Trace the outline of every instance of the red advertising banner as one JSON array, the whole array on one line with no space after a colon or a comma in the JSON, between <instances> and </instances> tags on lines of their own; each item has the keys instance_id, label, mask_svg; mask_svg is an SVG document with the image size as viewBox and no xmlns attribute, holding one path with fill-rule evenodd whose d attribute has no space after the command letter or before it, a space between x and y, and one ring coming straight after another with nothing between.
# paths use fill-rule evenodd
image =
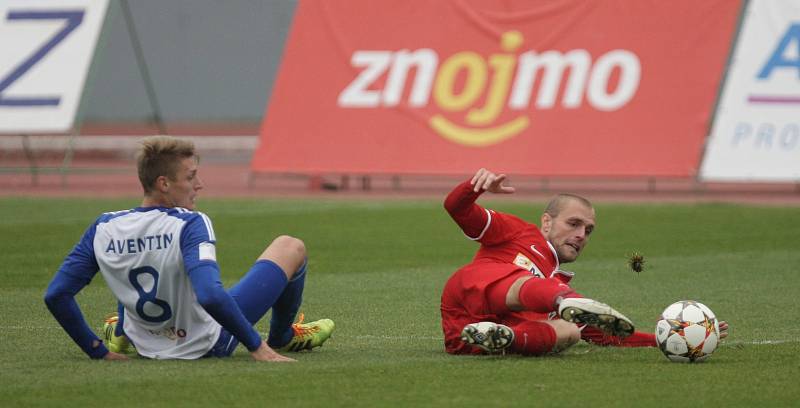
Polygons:
<instances>
[{"instance_id":1,"label":"red advertising banner","mask_svg":"<svg viewBox=\"0 0 800 408\"><path fill-rule=\"evenodd\" d=\"M620 175L689 176L695 173L741 5L739 1L579 0L533 1L450 0L446 1L400 0L300 0L283 59L261 130L261 142L252 161L253 171L319 173L467 174L482 166L509 173L537 175Z\"/></svg>"}]
</instances>

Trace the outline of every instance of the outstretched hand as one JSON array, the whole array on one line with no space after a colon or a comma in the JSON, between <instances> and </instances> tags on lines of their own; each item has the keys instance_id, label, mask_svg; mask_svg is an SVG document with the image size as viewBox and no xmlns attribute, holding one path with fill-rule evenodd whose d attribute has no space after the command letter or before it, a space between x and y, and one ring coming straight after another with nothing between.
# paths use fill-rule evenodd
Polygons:
<instances>
[{"instance_id":1,"label":"outstretched hand","mask_svg":"<svg viewBox=\"0 0 800 408\"><path fill-rule=\"evenodd\" d=\"M503 184L508 177L504 174L500 174L498 175L484 168L480 168L476 173L470 182L473 187L473 192L479 192L483 190L493 193L510 194L515 192L515 188Z\"/></svg>"},{"instance_id":2,"label":"outstretched hand","mask_svg":"<svg viewBox=\"0 0 800 408\"><path fill-rule=\"evenodd\" d=\"M286 357L279 354L273 350L262 340L260 347L251 353L252 358L257 361L278 362L297 362L293 358Z\"/></svg>"},{"instance_id":3,"label":"outstretched hand","mask_svg":"<svg viewBox=\"0 0 800 408\"><path fill-rule=\"evenodd\" d=\"M720 321L719 324L719 335L720 339L725 339L728 335L728 330L729 324L725 321Z\"/></svg>"},{"instance_id":4,"label":"outstretched hand","mask_svg":"<svg viewBox=\"0 0 800 408\"><path fill-rule=\"evenodd\" d=\"M115 361L125 361L130 360L128 359L130 358L123 354L110 351L103 357L104 360Z\"/></svg>"}]
</instances>

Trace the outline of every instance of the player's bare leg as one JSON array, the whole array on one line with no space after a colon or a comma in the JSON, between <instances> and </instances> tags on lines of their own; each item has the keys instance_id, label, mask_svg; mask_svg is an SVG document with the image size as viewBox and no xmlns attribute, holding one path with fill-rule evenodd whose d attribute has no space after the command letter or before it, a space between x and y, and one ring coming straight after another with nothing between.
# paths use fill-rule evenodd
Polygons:
<instances>
[{"instance_id":1,"label":"player's bare leg","mask_svg":"<svg viewBox=\"0 0 800 408\"><path fill-rule=\"evenodd\" d=\"M543 321L555 329L554 330L556 335L556 343L552 351L554 353L558 353L563 351L579 342L581 338L580 329L573 323L558 319L556 320L551 320Z\"/></svg>"},{"instance_id":2,"label":"player's bare leg","mask_svg":"<svg viewBox=\"0 0 800 408\"><path fill-rule=\"evenodd\" d=\"M524 283L529 280L533 278L533 276L526 276L518 279L511 285L506 296L506 304L510 310L515 311L520 311L525 309L521 302L519 298L519 293Z\"/></svg>"},{"instance_id":3,"label":"player's bare leg","mask_svg":"<svg viewBox=\"0 0 800 408\"><path fill-rule=\"evenodd\" d=\"M563 351L574 345L581 339L580 335L580 331L577 326L573 323L562 320L547 320L543 322L553 327L556 337L556 342L552 351L556 353ZM523 285L529 280L535 278L532 276L518 278L511 286L506 297L506 303L510 310L518 311L526 309L520 300L520 291Z\"/></svg>"},{"instance_id":4,"label":"player's bare leg","mask_svg":"<svg viewBox=\"0 0 800 408\"><path fill-rule=\"evenodd\" d=\"M611 307L603 303L590 299L575 297L562 298L558 295L556 302L558 306L558 315L565 321L578 324L584 324L597 327L605 332L616 336L625 337L633 333L634 327L629 319ZM511 285L506 296L506 304L511 311L530 310L541 312L546 312L549 306L543 302L541 297L531 296L530 289L525 287L528 282L535 278L531 276L525 276L518 279ZM531 281L538 285L538 289L550 291L552 297L557 295L561 289L557 283L541 280ZM563 329L564 336L571 337L568 329ZM528 297L527 303L523 301L523 297ZM530 298L538 299L538 302L531 301ZM568 290L568 286L564 285L564 290ZM523 293L526 289L529 292Z\"/></svg>"},{"instance_id":5,"label":"player's bare leg","mask_svg":"<svg viewBox=\"0 0 800 408\"><path fill-rule=\"evenodd\" d=\"M329 319L323 319L307 323L303 323L302 312L298 322L293 323L301 305L306 271L306 248L304 243L299 239L286 235L282 235L273 240L260 256L259 261L267 260L273 262L284 271L288 280L287 286L272 306L272 315L270 323L270 330L267 342L270 347L284 351L293 351L310 350L320 346L331 337L335 326L333 321Z\"/></svg>"}]
</instances>

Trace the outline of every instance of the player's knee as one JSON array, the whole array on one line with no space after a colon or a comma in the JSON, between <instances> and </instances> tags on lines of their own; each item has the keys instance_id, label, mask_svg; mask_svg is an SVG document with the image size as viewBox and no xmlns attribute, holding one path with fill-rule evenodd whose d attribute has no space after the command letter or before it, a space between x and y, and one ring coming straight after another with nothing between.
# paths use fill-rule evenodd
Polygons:
<instances>
[{"instance_id":1,"label":"player's knee","mask_svg":"<svg viewBox=\"0 0 800 408\"><path fill-rule=\"evenodd\" d=\"M579 328L575 324L562 320L548 321L554 327L556 334L556 351L560 351L570 347L579 342L581 338L581 333Z\"/></svg>"},{"instance_id":2,"label":"player's knee","mask_svg":"<svg viewBox=\"0 0 800 408\"><path fill-rule=\"evenodd\" d=\"M286 235L281 235L272 241L259 258L262 260L269 260L275 262L286 274L290 280L293 275L304 263L307 255L305 245L303 241L294 237Z\"/></svg>"},{"instance_id":3,"label":"player's knee","mask_svg":"<svg viewBox=\"0 0 800 408\"><path fill-rule=\"evenodd\" d=\"M295 257L299 259L304 259L306 256L306 248L304 242L297 238L287 235L281 235L274 239L268 249L272 248L284 254Z\"/></svg>"}]
</instances>

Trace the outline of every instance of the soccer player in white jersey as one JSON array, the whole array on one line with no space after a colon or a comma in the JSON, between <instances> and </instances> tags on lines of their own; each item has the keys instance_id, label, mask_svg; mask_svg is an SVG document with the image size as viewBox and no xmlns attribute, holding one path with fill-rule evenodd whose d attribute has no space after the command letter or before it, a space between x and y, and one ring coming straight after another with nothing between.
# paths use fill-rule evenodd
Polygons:
<instances>
[{"instance_id":1,"label":"soccer player in white jersey","mask_svg":"<svg viewBox=\"0 0 800 408\"><path fill-rule=\"evenodd\" d=\"M211 221L205 214L195 211L195 200L203 185L198 175L198 159L192 142L165 136L144 139L137 155L138 175L144 190L144 198L139 208L102 214L87 230L56 273L45 294L45 303L65 331L88 356L95 359L124 360L128 356L110 350L88 326L74 297L100 271L119 303L119 322L111 328L117 336L106 335L107 339L126 339L133 343L139 355L155 359L193 359L210 356L229 357L241 342L256 361L295 361L272 350L300 351L322 345L331 335L335 324L329 319L303 324L293 322L301 303L306 271L306 250L303 241L289 236L280 236L270 243L247 274L227 292L221 282L215 251L216 239ZM264 342L253 326L271 308L272 314L268 339Z\"/></svg>"}]
</instances>

